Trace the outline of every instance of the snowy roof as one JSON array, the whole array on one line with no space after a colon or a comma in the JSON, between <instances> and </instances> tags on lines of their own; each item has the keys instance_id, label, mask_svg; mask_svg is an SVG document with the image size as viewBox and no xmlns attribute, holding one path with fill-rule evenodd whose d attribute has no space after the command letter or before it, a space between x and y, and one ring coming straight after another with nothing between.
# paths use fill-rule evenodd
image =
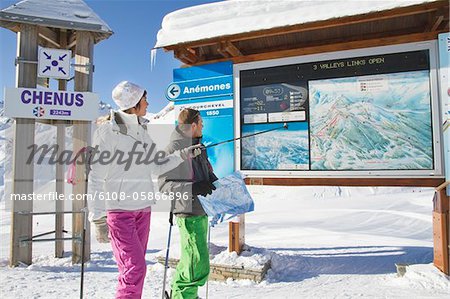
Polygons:
<instances>
[{"instance_id":1,"label":"snowy roof","mask_svg":"<svg viewBox=\"0 0 450 299\"><path fill-rule=\"evenodd\" d=\"M34 24L43 26L78 30L82 30L111 34L112 30L86 3L81 0L24 0L0 11L0 21L8 21L12 22Z\"/></svg>"},{"instance_id":2,"label":"snowy roof","mask_svg":"<svg viewBox=\"0 0 450 299\"><path fill-rule=\"evenodd\" d=\"M318 0L314 1L296 0L231 0L190 7L172 12L166 15L162 22L162 27L158 33L155 48L165 47L173 45L216 37L300 24L304 24L312 22L363 14L437 1L438 0L376 0L364 1L348 0L344 1L340 0Z\"/></svg>"}]
</instances>

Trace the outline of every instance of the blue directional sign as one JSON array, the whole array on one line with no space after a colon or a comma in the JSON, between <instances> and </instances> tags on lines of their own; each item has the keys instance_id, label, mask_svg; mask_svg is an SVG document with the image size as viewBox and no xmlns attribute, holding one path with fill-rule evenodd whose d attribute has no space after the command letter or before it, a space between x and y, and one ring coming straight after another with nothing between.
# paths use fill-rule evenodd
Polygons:
<instances>
[{"instance_id":1,"label":"blue directional sign","mask_svg":"<svg viewBox=\"0 0 450 299\"><path fill-rule=\"evenodd\" d=\"M166 96L169 100L174 101L175 119L179 114L181 110L185 108L199 109L204 125L202 141L206 146L216 144L220 142L234 138L234 111L233 88L233 66L232 62L221 62L212 64L176 69L173 72L173 83L169 85L166 92ZM219 177L226 176L234 171L234 142L229 142L210 147L206 150L215 173Z\"/></svg>"},{"instance_id":2,"label":"blue directional sign","mask_svg":"<svg viewBox=\"0 0 450 299\"><path fill-rule=\"evenodd\" d=\"M47 48L40 48L38 58L38 77L48 78L63 79L70 79L70 68L71 52L70 50L66 50Z\"/></svg>"},{"instance_id":3,"label":"blue directional sign","mask_svg":"<svg viewBox=\"0 0 450 299\"><path fill-rule=\"evenodd\" d=\"M172 101L176 100L180 100L195 99L213 97L229 95L233 95L233 83L232 85L233 75L225 75L221 76L206 78L202 78L193 80L181 81L175 82L169 85L167 89L166 94L167 99Z\"/></svg>"}]
</instances>

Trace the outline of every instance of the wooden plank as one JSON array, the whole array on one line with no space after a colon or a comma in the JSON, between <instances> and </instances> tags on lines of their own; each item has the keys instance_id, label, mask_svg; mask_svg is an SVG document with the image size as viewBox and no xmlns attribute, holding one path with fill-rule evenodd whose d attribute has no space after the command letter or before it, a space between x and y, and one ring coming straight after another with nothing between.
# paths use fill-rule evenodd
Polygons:
<instances>
[{"instance_id":1,"label":"wooden plank","mask_svg":"<svg viewBox=\"0 0 450 299\"><path fill-rule=\"evenodd\" d=\"M227 42L226 50L233 56L241 56L243 55L239 49L231 42Z\"/></svg>"},{"instance_id":2,"label":"wooden plank","mask_svg":"<svg viewBox=\"0 0 450 299\"><path fill-rule=\"evenodd\" d=\"M436 191L439 191L445 188L449 185L450 185L450 181L447 181L443 183L437 187L436 186Z\"/></svg>"},{"instance_id":3,"label":"wooden plank","mask_svg":"<svg viewBox=\"0 0 450 299\"><path fill-rule=\"evenodd\" d=\"M228 41L224 41L219 43L218 46L217 50L223 57L227 58L233 56L242 56L242 54L238 48L230 42Z\"/></svg>"},{"instance_id":4,"label":"wooden plank","mask_svg":"<svg viewBox=\"0 0 450 299\"><path fill-rule=\"evenodd\" d=\"M399 36L393 36L381 38L366 39L362 40L314 46L285 50L255 54L228 58L201 61L191 65L199 65L227 61L232 61L236 64L257 61L281 58L298 56L321 53L356 49L380 46L391 45L406 43L425 41L436 39L438 34L443 32L446 30L439 30L439 31L411 34Z\"/></svg>"},{"instance_id":5,"label":"wooden plank","mask_svg":"<svg viewBox=\"0 0 450 299\"><path fill-rule=\"evenodd\" d=\"M436 190L435 195L433 201L433 211L435 211L441 213L448 213L449 211L449 198L446 193L446 190L444 189L440 189L442 190Z\"/></svg>"},{"instance_id":6,"label":"wooden plank","mask_svg":"<svg viewBox=\"0 0 450 299\"><path fill-rule=\"evenodd\" d=\"M433 262L436 267L449 276L450 267L449 263L450 257L450 229L449 204L450 198L447 194L445 188L440 188L446 184L442 184L436 188L435 195L433 199L433 227L434 257Z\"/></svg>"},{"instance_id":7,"label":"wooden plank","mask_svg":"<svg viewBox=\"0 0 450 299\"><path fill-rule=\"evenodd\" d=\"M444 20L444 16L439 16L435 19L437 20L434 22L432 27L431 27L430 31L434 31L438 29L438 28Z\"/></svg>"},{"instance_id":8,"label":"wooden plank","mask_svg":"<svg viewBox=\"0 0 450 299\"><path fill-rule=\"evenodd\" d=\"M170 51L177 48L190 47L194 48L216 44L226 40L232 42L250 39L281 35L289 33L307 31L321 29L321 30L355 24L389 19L420 14L430 13L442 8L448 7L448 1L438 1L434 2L417 5L378 12L364 14L313 22L288 26L279 27L268 29L229 35L211 38L168 46L163 48Z\"/></svg>"},{"instance_id":9,"label":"wooden plank","mask_svg":"<svg viewBox=\"0 0 450 299\"><path fill-rule=\"evenodd\" d=\"M60 40L57 33L49 28L47 27L45 27L39 26L39 37L48 42L52 44L53 47L59 48L61 47L60 42Z\"/></svg>"},{"instance_id":10,"label":"wooden plank","mask_svg":"<svg viewBox=\"0 0 450 299\"><path fill-rule=\"evenodd\" d=\"M77 38L77 32L75 32L71 33L68 37L68 42L67 49L71 49L75 47Z\"/></svg>"},{"instance_id":11,"label":"wooden plank","mask_svg":"<svg viewBox=\"0 0 450 299\"><path fill-rule=\"evenodd\" d=\"M184 62L188 63L189 64L193 64L200 60L199 59L194 50L193 50L189 48L179 48L174 51L174 55L179 59Z\"/></svg>"},{"instance_id":12,"label":"wooden plank","mask_svg":"<svg viewBox=\"0 0 450 299\"><path fill-rule=\"evenodd\" d=\"M58 156L65 150L65 133L66 125L64 120L57 120L53 123L55 123L57 130L57 134ZM57 162L56 167L56 190L57 194L65 194L65 180L64 165ZM55 238L64 238L64 214L55 214ZM55 240L55 257L62 258L64 254L64 240ZM59 40L61 49L65 49L67 46L67 31L64 29L60 29L59 36ZM67 81L61 78L58 82L58 89L63 91L67 91ZM56 200L55 204L56 204L55 208L56 212L60 212L64 211L64 201Z\"/></svg>"},{"instance_id":13,"label":"wooden plank","mask_svg":"<svg viewBox=\"0 0 450 299\"><path fill-rule=\"evenodd\" d=\"M38 77L37 80L37 85L47 88L49 88L49 78Z\"/></svg>"},{"instance_id":14,"label":"wooden plank","mask_svg":"<svg viewBox=\"0 0 450 299\"><path fill-rule=\"evenodd\" d=\"M431 187L435 187L441 184L446 179L442 178L324 178L278 178L272 177L258 178L253 178L249 176L245 180L246 184L250 185L257 179L257 185L295 186L394 186Z\"/></svg>"},{"instance_id":15,"label":"wooden plank","mask_svg":"<svg viewBox=\"0 0 450 299\"><path fill-rule=\"evenodd\" d=\"M318 37L317 39L306 42L298 42L294 43L293 39L286 43L276 46L272 46L269 48L255 49L249 50L249 55L255 55L268 52L274 52L301 48L305 49L309 48L313 49L319 47L328 45L345 44L356 42L362 40L360 35L345 36L347 37L338 36L323 38ZM413 34L411 32L418 33L422 33L424 27L420 26L412 27L407 28L392 30L388 32L377 32L368 34L364 34L364 40L379 40L384 38L393 37L399 37ZM317 32L313 32L318 36L322 33L315 31ZM254 51L258 51L259 49L259 53Z\"/></svg>"},{"instance_id":16,"label":"wooden plank","mask_svg":"<svg viewBox=\"0 0 450 299\"><path fill-rule=\"evenodd\" d=\"M0 27L8 29L16 33L18 33L20 30L20 24L15 22L5 21L0 21Z\"/></svg>"},{"instance_id":17,"label":"wooden plank","mask_svg":"<svg viewBox=\"0 0 450 299\"><path fill-rule=\"evenodd\" d=\"M65 130L66 126L64 120L56 120L55 123L57 130L57 134L58 156L65 150ZM65 180L64 165L60 163L56 163L56 190L57 194L65 194L65 190L64 186ZM64 238L64 214L55 214L55 238ZM62 258L64 254L64 240L55 240L55 257ZM65 201L61 200L55 200L55 211L60 212L64 211L64 205ZM61 84L59 90L67 90L65 89L61 89Z\"/></svg>"},{"instance_id":18,"label":"wooden plank","mask_svg":"<svg viewBox=\"0 0 450 299\"><path fill-rule=\"evenodd\" d=\"M245 244L245 214L242 214L238 216L239 220L239 227L238 242L240 250L242 251Z\"/></svg>"},{"instance_id":19,"label":"wooden plank","mask_svg":"<svg viewBox=\"0 0 450 299\"><path fill-rule=\"evenodd\" d=\"M224 50L230 54L232 56L241 56L243 55L239 49L231 42L229 41L227 41L223 43L220 43L224 45L223 46Z\"/></svg>"},{"instance_id":20,"label":"wooden plank","mask_svg":"<svg viewBox=\"0 0 450 299\"><path fill-rule=\"evenodd\" d=\"M225 42L222 42L217 45L217 52L223 56L223 57L228 58L232 56L228 52L225 48Z\"/></svg>"},{"instance_id":21,"label":"wooden plank","mask_svg":"<svg viewBox=\"0 0 450 299\"><path fill-rule=\"evenodd\" d=\"M75 91L92 91L93 71L92 73L94 39L90 32L77 31L77 40L75 48L75 64L90 64L92 68L79 67L75 67ZM88 145L91 137L90 126L90 122L86 121L73 121L73 152L76 153L82 148ZM73 186L73 192L74 196L84 196L87 192L87 179L85 171L85 165L76 165L76 185ZM74 236L81 238L84 226L84 218L83 214L74 214L72 220L72 228ZM72 243L72 263L81 263L81 256L82 248L80 242L74 240ZM90 225L86 226L85 262L90 259ZM74 200L72 206L73 211L80 211L86 207L87 203L85 199L81 200Z\"/></svg>"},{"instance_id":22,"label":"wooden plank","mask_svg":"<svg viewBox=\"0 0 450 299\"><path fill-rule=\"evenodd\" d=\"M245 215L244 214L238 216L238 221L234 222L235 221L230 221L229 224L229 247L228 245L229 252L233 252L234 251L238 253L239 255L242 251L245 243Z\"/></svg>"},{"instance_id":23,"label":"wooden plank","mask_svg":"<svg viewBox=\"0 0 450 299\"><path fill-rule=\"evenodd\" d=\"M433 212L433 239L434 245L433 247L434 251L433 264L440 270L445 274L449 275L449 267L448 236L448 228L447 223L448 213Z\"/></svg>"},{"instance_id":24,"label":"wooden plank","mask_svg":"<svg viewBox=\"0 0 450 299\"><path fill-rule=\"evenodd\" d=\"M33 194L34 163L27 164L25 158L30 154L27 148L34 143L35 123L34 119L30 119L16 118L14 129L13 173L13 179L12 194ZM10 249L10 266L17 266L20 262L29 265L32 263L32 242L22 243L19 241L32 238L32 233L33 219L31 215L21 215L17 212L32 212L33 208L33 201L28 200L24 201L19 200L12 202L11 234ZM18 35L18 44L17 55L27 60L33 61L37 60L38 46L38 30L36 26L23 24ZM16 67L16 87L22 87L35 88L37 80L37 65L20 63Z\"/></svg>"}]
</instances>

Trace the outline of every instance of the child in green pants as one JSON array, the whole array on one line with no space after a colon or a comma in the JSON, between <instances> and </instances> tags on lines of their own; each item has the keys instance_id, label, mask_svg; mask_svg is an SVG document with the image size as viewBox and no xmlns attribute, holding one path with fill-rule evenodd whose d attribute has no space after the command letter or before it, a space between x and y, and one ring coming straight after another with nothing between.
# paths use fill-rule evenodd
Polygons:
<instances>
[{"instance_id":1,"label":"child in green pants","mask_svg":"<svg viewBox=\"0 0 450 299\"><path fill-rule=\"evenodd\" d=\"M197 298L198 287L203 286L207 281L210 269L209 260L209 255L207 241L208 220L206 216L191 216L187 217L177 217L177 223L180 231L181 251L181 256L172 285L172 299L187 298Z\"/></svg>"},{"instance_id":2,"label":"child in green pants","mask_svg":"<svg viewBox=\"0 0 450 299\"><path fill-rule=\"evenodd\" d=\"M180 233L181 257L172 284L172 299L197 299L198 286L203 286L207 281L209 273L209 256L207 240L208 218L198 198L199 195L205 196L212 193L215 187L212 183L217 180L207 156L206 150L202 149L200 154L183 162L178 167L158 177L160 192L171 192L177 194L189 194L188 200L173 200L172 212L177 218ZM170 142L165 151L169 154L184 147L201 144L203 121L198 110L187 108L180 112L178 119L178 125L172 134Z\"/></svg>"}]
</instances>

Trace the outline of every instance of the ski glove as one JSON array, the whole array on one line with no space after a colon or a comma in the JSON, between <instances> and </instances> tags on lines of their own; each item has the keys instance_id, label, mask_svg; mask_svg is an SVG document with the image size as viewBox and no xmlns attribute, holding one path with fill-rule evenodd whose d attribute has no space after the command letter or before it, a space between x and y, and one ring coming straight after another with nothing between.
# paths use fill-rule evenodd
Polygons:
<instances>
[{"instance_id":1,"label":"ski glove","mask_svg":"<svg viewBox=\"0 0 450 299\"><path fill-rule=\"evenodd\" d=\"M216 189L216 188L211 182L205 181L200 181L202 182L197 182L192 185L192 191L194 195L197 195L206 196L212 193L212 191Z\"/></svg>"},{"instance_id":2,"label":"ski glove","mask_svg":"<svg viewBox=\"0 0 450 299\"><path fill-rule=\"evenodd\" d=\"M201 151L206 148L201 144L197 144L181 149L180 152L180 157L184 160L191 159L196 157L201 154Z\"/></svg>"},{"instance_id":3,"label":"ski glove","mask_svg":"<svg viewBox=\"0 0 450 299\"><path fill-rule=\"evenodd\" d=\"M109 239L108 235L109 231L108 226L106 220L106 216L98 219L92 221L95 225L96 231L96 238L99 243L109 243L110 240Z\"/></svg>"}]
</instances>

